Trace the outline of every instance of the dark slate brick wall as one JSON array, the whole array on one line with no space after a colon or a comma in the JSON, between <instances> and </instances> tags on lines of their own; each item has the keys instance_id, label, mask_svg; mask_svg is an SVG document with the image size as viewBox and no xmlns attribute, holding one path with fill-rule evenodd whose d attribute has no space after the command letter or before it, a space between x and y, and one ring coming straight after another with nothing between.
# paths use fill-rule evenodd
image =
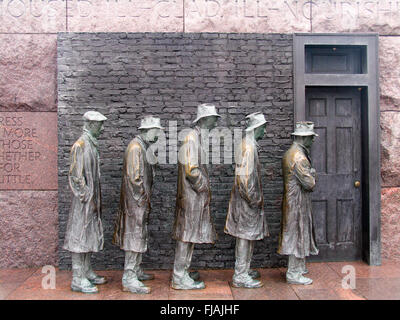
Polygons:
<instances>
[{"instance_id":1,"label":"dark slate brick wall","mask_svg":"<svg viewBox=\"0 0 400 320\"><path fill-rule=\"evenodd\" d=\"M59 33L58 38L58 111L59 149L59 268L70 267L70 255L62 247L71 199L67 178L70 147L81 134L83 113L91 109L99 111L108 117L103 134L100 138L103 202L103 217L105 232L105 247L103 252L93 256L95 268L123 268L124 252L111 243L113 228L119 200L123 154L129 142L138 132L137 128L143 114L152 114L161 117L164 126L168 126L167 120L177 120L179 130L189 127L195 116L198 104L208 102L215 103L222 118L219 125L233 129L237 127L244 128L246 114L262 110L268 121L266 135L260 143L265 206L271 237L256 242L252 267L275 267L285 265L285 258L276 254L280 224L280 205L282 194L281 158L291 142L290 134L293 127L293 81L292 36L284 34L171 33ZM157 170L149 227L149 249L143 258L143 268L170 269L173 264L175 243L171 238L174 216L177 176L177 164L163 164ZM211 178L213 195L211 208L219 238L215 245L196 245L192 262L194 268L234 268L235 239L223 232L234 171L233 165L229 164L211 165Z\"/></svg>"}]
</instances>

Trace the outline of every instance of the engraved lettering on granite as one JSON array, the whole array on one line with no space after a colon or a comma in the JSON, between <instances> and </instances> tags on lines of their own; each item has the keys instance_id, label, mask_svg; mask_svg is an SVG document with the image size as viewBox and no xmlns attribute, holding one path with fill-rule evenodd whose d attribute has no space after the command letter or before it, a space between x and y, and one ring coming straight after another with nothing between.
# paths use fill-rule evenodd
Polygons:
<instances>
[{"instance_id":1,"label":"engraved lettering on granite","mask_svg":"<svg viewBox=\"0 0 400 320\"><path fill-rule=\"evenodd\" d=\"M311 1L305 2L311 7L311 12L312 18L320 17L321 16L327 20L338 19L342 20L346 18L359 19L368 18L383 22L383 20L390 21L394 21L394 19L398 19L400 12L400 1L359 1L355 2L351 1L334 1L328 0L319 2L315 1Z\"/></svg>"},{"instance_id":2,"label":"engraved lettering on granite","mask_svg":"<svg viewBox=\"0 0 400 320\"><path fill-rule=\"evenodd\" d=\"M220 0L192 0L187 2L186 13L187 17L191 15L205 18L222 17L229 14L238 17L252 19L267 19L274 15L279 15L287 13L295 19L299 19L304 18L308 20L318 16L329 20L351 18L355 19L366 18L382 18L391 20L396 19L400 11L400 1L336 1L330 0L322 1L302 0L304 1L292 0L285 0L283 4L278 5L271 2L259 0L254 1L246 0L236 0L228 4ZM234 9L228 11L229 8Z\"/></svg>"},{"instance_id":3,"label":"engraved lettering on granite","mask_svg":"<svg viewBox=\"0 0 400 320\"><path fill-rule=\"evenodd\" d=\"M165 0L151 1L147 1L145 2L137 0L136 1L126 0L103 1L103 4L96 3L92 0L67 0L67 17L74 18L72 17L87 18L95 16L99 13L98 9L99 5L105 7L108 15L115 18L137 18L152 15L154 11L159 18L168 18L172 16L172 12L175 6L180 5L180 1ZM176 18L182 17L181 14L174 17ZM212 2L217 2L216 0L212 0Z\"/></svg>"},{"instance_id":4,"label":"engraved lettering on granite","mask_svg":"<svg viewBox=\"0 0 400 320\"><path fill-rule=\"evenodd\" d=\"M48 169L56 166L57 141L56 132L56 113L6 112L0 112L0 189L6 190L13 189L57 189L57 183L56 174L51 174ZM46 173L46 179L42 179L43 173Z\"/></svg>"},{"instance_id":5,"label":"engraved lettering on granite","mask_svg":"<svg viewBox=\"0 0 400 320\"><path fill-rule=\"evenodd\" d=\"M34 18L49 17L49 18L57 16L57 9L56 5L64 2L64 0L4 0L0 0L0 17L4 17L21 18L26 16L30 16Z\"/></svg>"}]
</instances>

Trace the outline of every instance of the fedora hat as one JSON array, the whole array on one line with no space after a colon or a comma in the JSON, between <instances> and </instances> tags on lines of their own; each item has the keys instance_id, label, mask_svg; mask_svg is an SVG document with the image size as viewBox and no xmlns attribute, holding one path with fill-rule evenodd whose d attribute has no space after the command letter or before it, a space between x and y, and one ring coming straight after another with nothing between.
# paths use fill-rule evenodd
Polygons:
<instances>
[{"instance_id":1,"label":"fedora hat","mask_svg":"<svg viewBox=\"0 0 400 320\"><path fill-rule=\"evenodd\" d=\"M256 112L246 116L247 122L247 129L246 127L245 131L250 131L258 127L267 123L264 116L261 112Z\"/></svg>"},{"instance_id":2,"label":"fedora hat","mask_svg":"<svg viewBox=\"0 0 400 320\"><path fill-rule=\"evenodd\" d=\"M100 113L96 111L87 111L83 116L84 120L91 121L104 121L108 119L103 115Z\"/></svg>"},{"instance_id":3,"label":"fedora hat","mask_svg":"<svg viewBox=\"0 0 400 320\"><path fill-rule=\"evenodd\" d=\"M206 103L199 105L197 111L197 116L193 123L195 123L200 119L206 117L213 116L222 117L218 114L217 113L215 105Z\"/></svg>"},{"instance_id":4,"label":"fedora hat","mask_svg":"<svg viewBox=\"0 0 400 320\"><path fill-rule=\"evenodd\" d=\"M308 136L312 135L317 136L319 135L314 132L314 123L310 121L298 121L300 122L296 122L295 131L290 135L301 136Z\"/></svg>"},{"instance_id":5,"label":"fedora hat","mask_svg":"<svg viewBox=\"0 0 400 320\"><path fill-rule=\"evenodd\" d=\"M164 129L161 125L161 123L160 118L158 118L151 116L146 116L142 119L141 120L141 124L139 128L140 129L148 129L157 128L162 130Z\"/></svg>"}]
</instances>

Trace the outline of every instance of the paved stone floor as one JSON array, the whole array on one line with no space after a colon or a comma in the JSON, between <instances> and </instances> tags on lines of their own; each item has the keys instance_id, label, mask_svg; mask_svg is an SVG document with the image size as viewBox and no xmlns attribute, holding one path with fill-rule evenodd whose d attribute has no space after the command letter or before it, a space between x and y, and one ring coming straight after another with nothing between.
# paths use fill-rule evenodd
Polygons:
<instances>
[{"instance_id":1,"label":"paved stone floor","mask_svg":"<svg viewBox=\"0 0 400 320\"><path fill-rule=\"evenodd\" d=\"M309 275L315 282L310 286L286 285L284 276L285 268L259 269L265 287L254 289L237 289L230 286L233 270L200 270L201 276L207 285L205 290L180 291L170 288L170 279L171 271L161 270L154 271L156 279L145 282L152 288L151 294L145 295L132 294L121 291L121 281L122 271L98 271L99 274L107 276L110 281L106 284L99 287L99 294L83 294L70 291L71 271L56 271L56 290L46 290L42 288L42 280L45 275L40 268L30 269L14 269L0 270L0 300L32 300L36 299L45 300L134 300L188 300L319 300L329 300L400 299L400 262L384 260L381 266L369 266L363 262L346 262L308 263ZM342 280L345 275L340 272L345 264L354 266L356 273L356 289L342 289Z\"/></svg>"}]
</instances>

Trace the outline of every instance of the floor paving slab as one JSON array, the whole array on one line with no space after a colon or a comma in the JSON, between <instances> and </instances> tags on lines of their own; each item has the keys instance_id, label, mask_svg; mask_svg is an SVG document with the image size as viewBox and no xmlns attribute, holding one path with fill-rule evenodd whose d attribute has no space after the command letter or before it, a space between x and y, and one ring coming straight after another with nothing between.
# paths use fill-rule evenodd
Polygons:
<instances>
[{"instance_id":1,"label":"floor paving slab","mask_svg":"<svg viewBox=\"0 0 400 320\"><path fill-rule=\"evenodd\" d=\"M8 296L15 290L28 278L36 271L36 267L35 269L10 269L0 270L0 300L4 300Z\"/></svg>"},{"instance_id":2,"label":"floor paving slab","mask_svg":"<svg viewBox=\"0 0 400 320\"><path fill-rule=\"evenodd\" d=\"M400 278L400 263L395 261L386 260L382 260L382 266L370 266L366 263L361 261L345 262L328 262L327 265L334 270L340 275L344 276L346 274L342 272L342 268L347 265L352 265L355 269L357 279L358 278Z\"/></svg>"},{"instance_id":3,"label":"floor paving slab","mask_svg":"<svg viewBox=\"0 0 400 320\"><path fill-rule=\"evenodd\" d=\"M106 276L108 281L105 285L98 285L99 293L95 294L85 294L71 291L70 287L72 275L71 271L56 269L56 289L43 289L42 282L46 274L42 274L42 268L22 269L6 269L0 270L0 301L5 299L12 300L299 300L362 300L366 299L377 300L400 300L400 268L397 262L384 260L381 266L369 266L363 262L343 262L309 263L307 265L309 272L308 276L314 280L313 285L290 285L286 283L285 276L286 268L257 269L260 273L264 287L255 289L235 288L231 286L233 270L199 270L201 279L205 282L206 286L205 290L177 290L170 288L172 270L146 270L156 276L153 280L144 281L152 290L150 294L135 294L123 292L121 283L123 270L96 271L99 275ZM346 274L342 273L342 267L351 264L356 270L355 289L347 289L342 286L343 279Z\"/></svg>"},{"instance_id":4,"label":"floor paving slab","mask_svg":"<svg viewBox=\"0 0 400 320\"><path fill-rule=\"evenodd\" d=\"M356 287L355 291L369 300L400 300L400 278L357 278L356 281Z\"/></svg>"},{"instance_id":5,"label":"floor paving slab","mask_svg":"<svg viewBox=\"0 0 400 320\"><path fill-rule=\"evenodd\" d=\"M56 270L56 280L55 289L43 289L42 284L43 279L46 275L41 272L41 269L39 269L34 273L6 298L8 300L97 300L102 299L103 291L100 285L99 288L99 292L94 294L85 294L78 292L74 292L70 289L71 279L71 272L64 270Z\"/></svg>"}]
</instances>

